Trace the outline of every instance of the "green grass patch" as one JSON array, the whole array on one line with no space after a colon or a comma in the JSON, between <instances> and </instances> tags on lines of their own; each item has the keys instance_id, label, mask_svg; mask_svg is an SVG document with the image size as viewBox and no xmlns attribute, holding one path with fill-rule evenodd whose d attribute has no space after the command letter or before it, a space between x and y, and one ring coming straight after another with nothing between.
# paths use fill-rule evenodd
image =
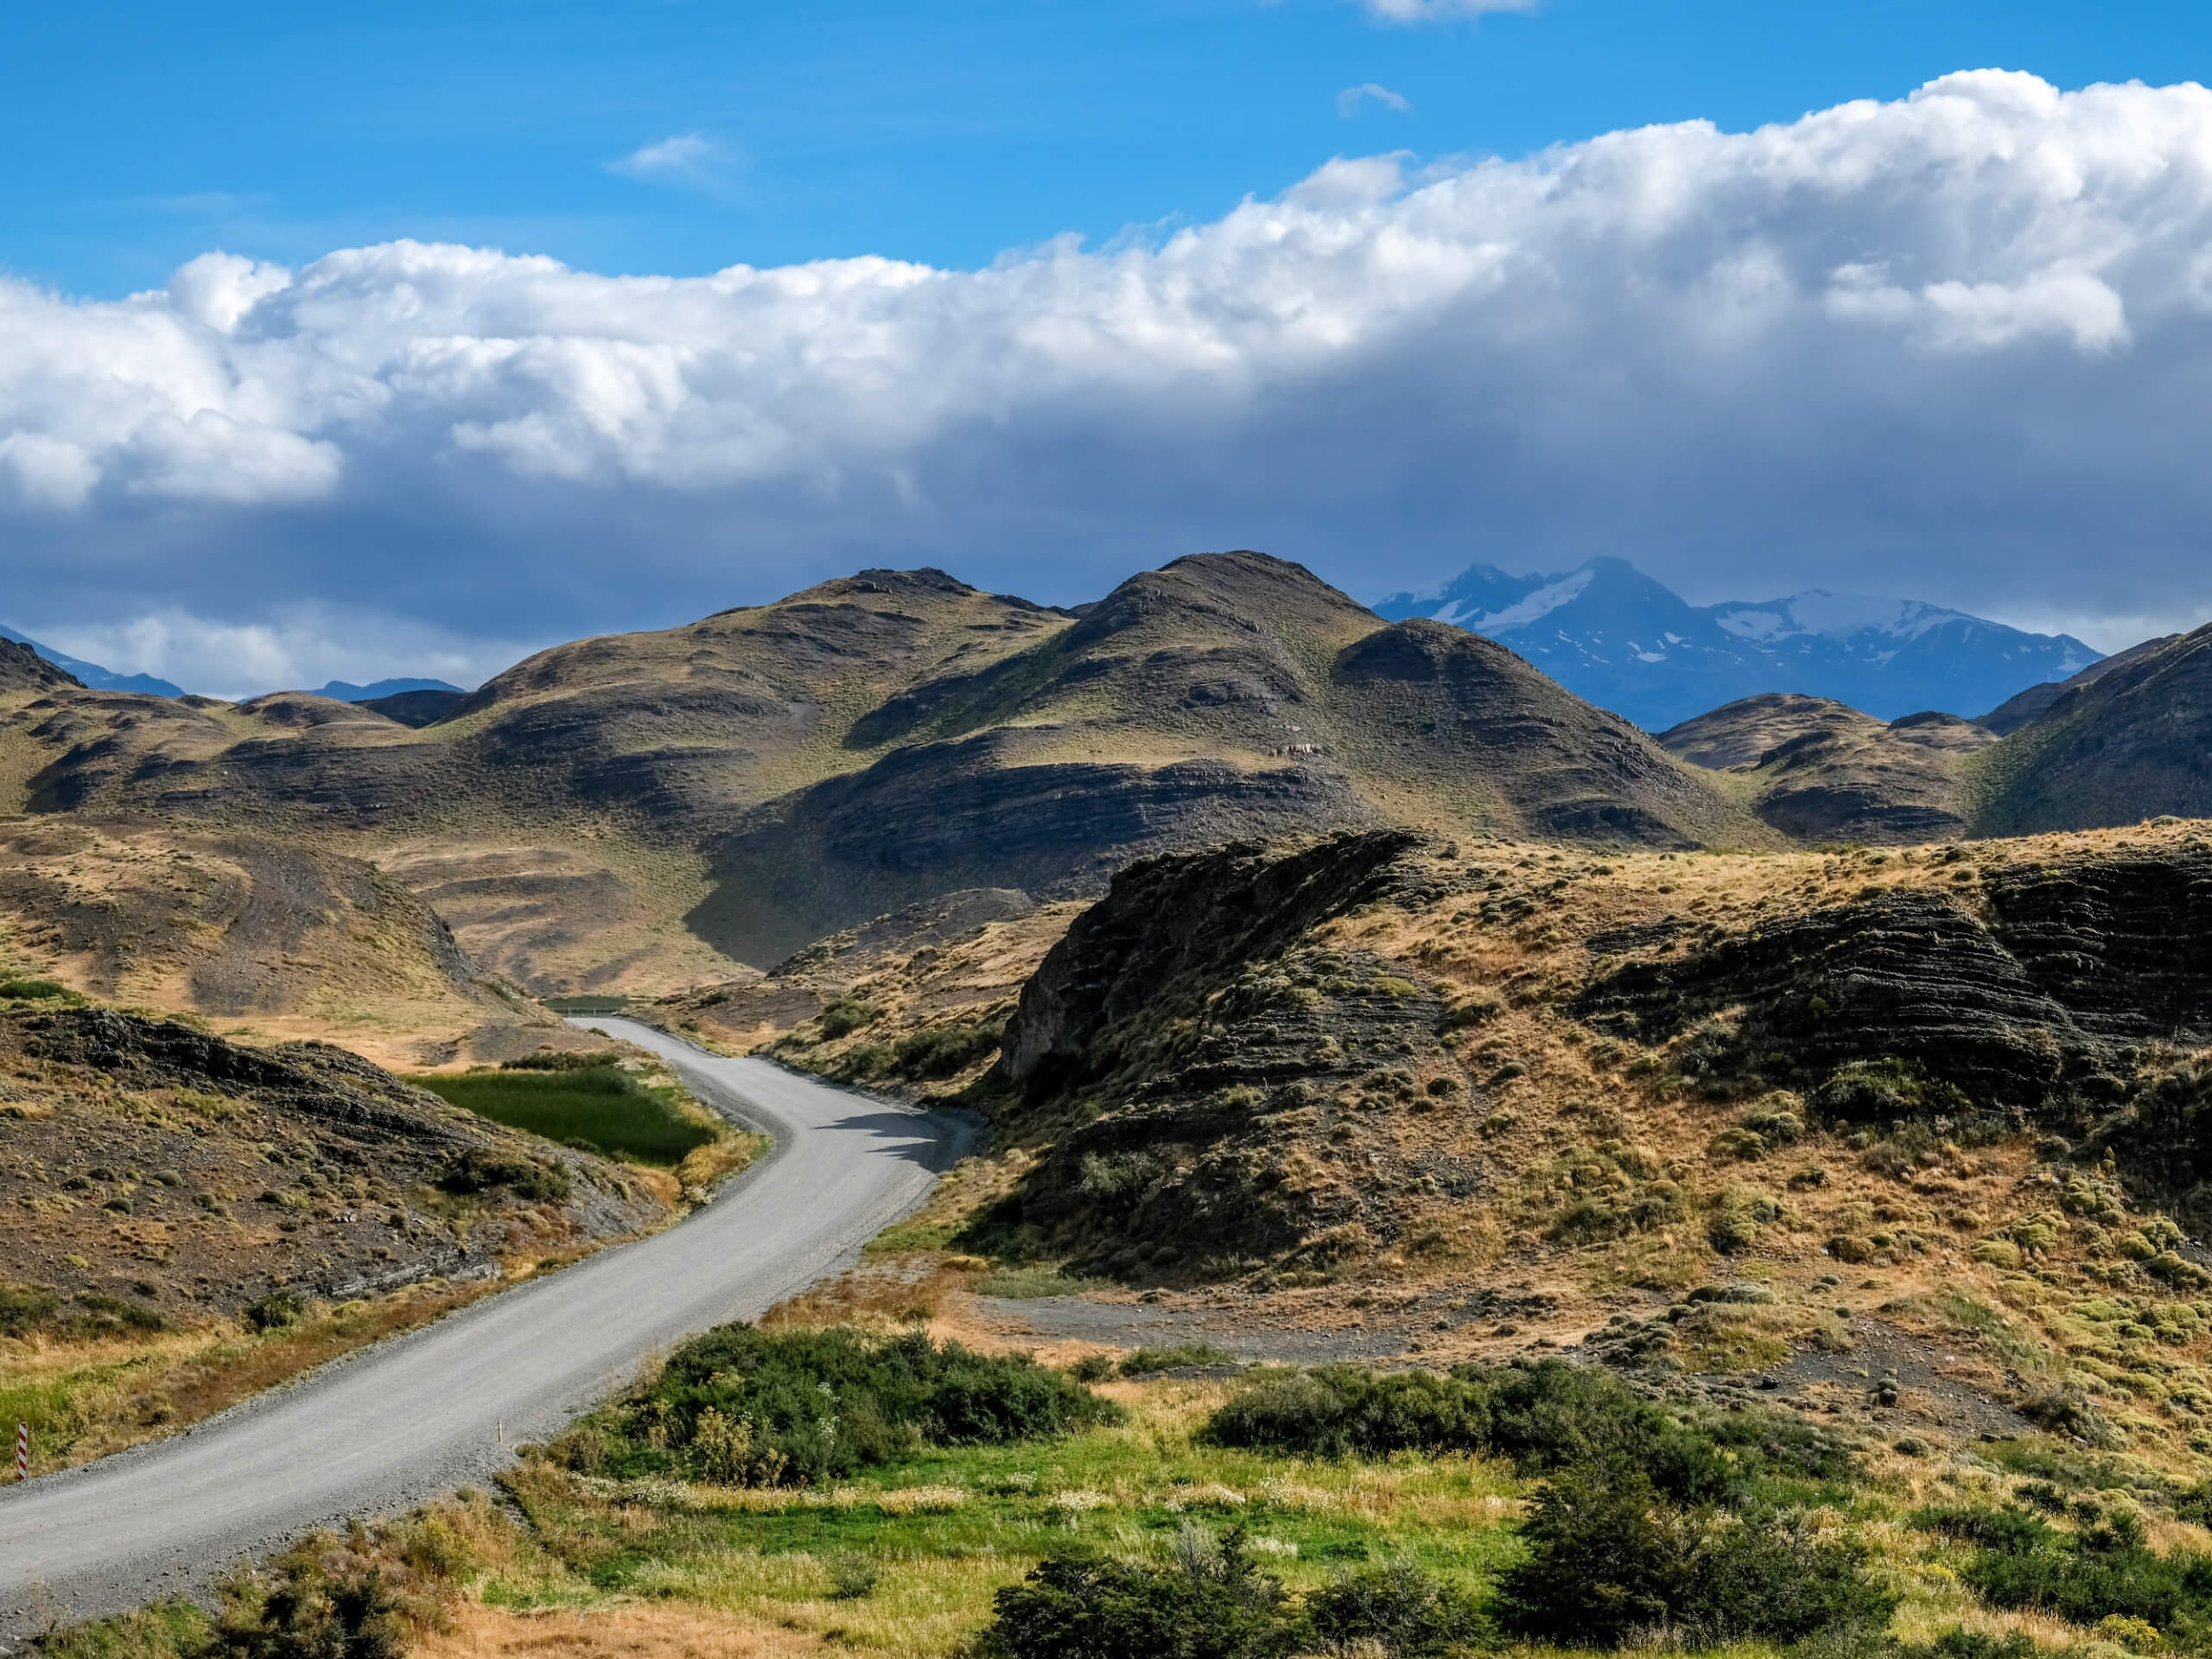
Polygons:
<instances>
[{"instance_id":1,"label":"green grass patch","mask_svg":"<svg viewBox=\"0 0 2212 1659\"><path fill-rule=\"evenodd\" d=\"M556 1013L564 1015L616 1014L627 1008L630 999L626 995L579 995L547 997L540 1000L544 1007Z\"/></svg>"},{"instance_id":2,"label":"green grass patch","mask_svg":"<svg viewBox=\"0 0 2212 1659\"><path fill-rule=\"evenodd\" d=\"M981 1274L974 1281L974 1290L980 1295L1015 1300L1029 1300L1073 1294L1110 1284L1109 1281L1067 1275L1059 1267L1007 1267Z\"/></svg>"},{"instance_id":3,"label":"green grass patch","mask_svg":"<svg viewBox=\"0 0 2212 1659\"><path fill-rule=\"evenodd\" d=\"M497 1071L423 1076L410 1079L454 1104L510 1127L524 1129L556 1141L661 1166L674 1166L689 1153L715 1140L714 1131L683 1115L671 1090L650 1089L618 1067L607 1065L586 1070L551 1072Z\"/></svg>"}]
</instances>

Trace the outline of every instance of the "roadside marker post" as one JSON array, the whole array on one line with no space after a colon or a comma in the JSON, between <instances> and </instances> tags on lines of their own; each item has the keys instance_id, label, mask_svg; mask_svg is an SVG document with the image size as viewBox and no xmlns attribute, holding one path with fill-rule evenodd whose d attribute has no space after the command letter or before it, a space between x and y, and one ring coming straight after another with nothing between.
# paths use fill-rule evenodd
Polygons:
<instances>
[{"instance_id":1,"label":"roadside marker post","mask_svg":"<svg viewBox=\"0 0 2212 1659\"><path fill-rule=\"evenodd\" d=\"M17 1476L19 1481L27 1480L29 1477L30 1441L28 1422L19 1422L16 1440L16 1457Z\"/></svg>"}]
</instances>

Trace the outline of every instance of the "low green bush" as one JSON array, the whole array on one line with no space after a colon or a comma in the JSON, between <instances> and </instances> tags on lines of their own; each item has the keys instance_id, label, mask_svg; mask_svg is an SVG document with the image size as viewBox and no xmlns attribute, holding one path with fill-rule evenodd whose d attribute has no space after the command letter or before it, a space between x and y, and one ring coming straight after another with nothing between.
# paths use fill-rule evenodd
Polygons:
<instances>
[{"instance_id":1,"label":"low green bush","mask_svg":"<svg viewBox=\"0 0 2212 1659\"><path fill-rule=\"evenodd\" d=\"M918 1080L938 1079L954 1076L997 1050L1003 1034L1000 1027L963 1022L917 1033L900 1040L893 1050L890 1069L901 1077Z\"/></svg>"},{"instance_id":2,"label":"low green bush","mask_svg":"<svg viewBox=\"0 0 2212 1659\"><path fill-rule=\"evenodd\" d=\"M1685 1503L1719 1498L1761 1477L1827 1481L1846 1478L1852 1470L1848 1448L1816 1428L1767 1412L1733 1414L1708 1426L1683 1423L1631 1391L1610 1372L1549 1360L1499 1367L1466 1364L1446 1374L1418 1371L1382 1375L1350 1365L1259 1373L1200 1426L1200 1439L1211 1444L1327 1458L1386 1456L1395 1452L1474 1452L1510 1458L1524 1472L1545 1472L1584 1465L1639 1471L1671 1497Z\"/></svg>"},{"instance_id":3,"label":"low green bush","mask_svg":"<svg viewBox=\"0 0 2212 1659\"><path fill-rule=\"evenodd\" d=\"M74 995L66 986L53 981L28 978L0 978L0 997L25 1001L75 1000Z\"/></svg>"},{"instance_id":4,"label":"low green bush","mask_svg":"<svg viewBox=\"0 0 2212 1659\"><path fill-rule=\"evenodd\" d=\"M1302 1624L1287 1606L1279 1581L1252 1568L1239 1532L1233 1532L1217 1552L1186 1549L1178 1567L1160 1568L1120 1561L1078 1548L1049 1554L1022 1581L996 1592L994 1621L969 1644L972 1659L1285 1659L1302 1648Z\"/></svg>"},{"instance_id":5,"label":"low green bush","mask_svg":"<svg viewBox=\"0 0 2212 1659\"><path fill-rule=\"evenodd\" d=\"M472 1196L504 1189L520 1199L534 1202L557 1201L569 1198L573 1187L568 1171L557 1165L471 1148L460 1155L439 1176L437 1185L448 1192Z\"/></svg>"},{"instance_id":6,"label":"low green bush","mask_svg":"<svg viewBox=\"0 0 2212 1659\"><path fill-rule=\"evenodd\" d=\"M1402 1564L1363 1569L1340 1577L1307 1597L1303 1611L1313 1642L1325 1653L1352 1653L1370 1643L1392 1659L1439 1659L1471 1649L1484 1633L1484 1621L1472 1599L1463 1592L1412 1567Z\"/></svg>"},{"instance_id":7,"label":"low green bush","mask_svg":"<svg viewBox=\"0 0 2212 1659\"><path fill-rule=\"evenodd\" d=\"M1695 1648L1757 1637L1790 1643L1830 1629L1882 1623L1894 1611L1898 1598L1868 1579L1860 1548L1820 1538L1802 1516L1756 1510L1731 1514L1709 1504L1669 1504L1651 1480L1635 1471L1585 1465L1563 1471L1548 1483L1522 1533L1530 1553L1498 1580L1496 1611L1500 1626L1510 1633L1561 1644L1613 1648L1660 1630L1671 1631Z\"/></svg>"},{"instance_id":8,"label":"low green bush","mask_svg":"<svg viewBox=\"0 0 2212 1659\"><path fill-rule=\"evenodd\" d=\"M612 1051L541 1051L502 1062L499 1070L505 1071L569 1072L595 1070L616 1066L619 1056Z\"/></svg>"},{"instance_id":9,"label":"low green bush","mask_svg":"<svg viewBox=\"0 0 2212 1659\"><path fill-rule=\"evenodd\" d=\"M846 995L831 1001L817 1018L823 1039L831 1040L841 1039L874 1022L880 1015L880 1007L862 999Z\"/></svg>"},{"instance_id":10,"label":"low green bush","mask_svg":"<svg viewBox=\"0 0 2212 1659\"><path fill-rule=\"evenodd\" d=\"M1956 1510L1924 1510L1913 1516L1913 1524L1978 1545L1960 1578L1994 1606L2050 1612L2077 1624L2094 1625L2107 1618L2139 1619L2185 1646L2197 1646L2212 1635L2212 1555L2179 1548L2162 1556L2147 1547L2142 1522L2128 1510L2112 1510L2069 1533L2025 1511L2010 1509L1980 1512Z\"/></svg>"},{"instance_id":11,"label":"low green bush","mask_svg":"<svg viewBox=\"0 0 2212 1659\"><path fill-rule=\"evenodd\" d=\"M732 1485L801 1485L916 1456L926 1446L995 1445L1054 1437L1082 1427L1119 1420L1120 1409L1064 1374L1040 1367L1023 1355L986 1356L917 1333L880 1340L847 1328L772 1334L739 1324L709 1332L678 1348L658 1376L556 1444L569 1465L624 1477L666 1474Z\"/></svg>"},{"instance_id":12,"label":"low green bush","mask_svg":"<svg viewBox=\"0 0 2212 1659\"><path fill-rule=\"evenodd\" d=\"M1080 1548L1050 1554L1021 1583L997 1592L994 1622L969 1645L969 1659L1283 1659L1293 1654L1374 1655L1376 1659L1443 1659L1473 1649L1484 1630L1480 1614L1466 1593L1408 1565L1370 1567L1338 1578L1297 1605L1287 1599L1279 1580L1253 1568L1240 1528L1217 1544L1198 1529L1185 1527L1171 1567L1119 1561Z\"/></svg>"}]
</instances>

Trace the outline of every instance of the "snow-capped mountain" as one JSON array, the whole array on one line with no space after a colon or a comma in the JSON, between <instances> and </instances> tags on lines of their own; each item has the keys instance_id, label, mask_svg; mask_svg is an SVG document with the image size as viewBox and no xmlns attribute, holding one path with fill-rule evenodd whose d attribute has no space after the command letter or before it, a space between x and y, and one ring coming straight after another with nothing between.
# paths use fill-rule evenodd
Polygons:
<instances>
[{"instance_id":1,"label":"snow-capped mountain","mask_svg":"<svg viewBox=\"0 0 2212 1659\"><path fill-rule=\"evenodd\" d=\"M48 661L72 674L86 687L94 690L144 693L169 697L183 696L181 689L170 682L147 675L122 675L98 664L69 656L4 627L0 627L0 637L27 646Z\"/></svg>"},{"instance_id":2,"label":"snow-capped mountain","mask_svg":"<svg viewBox=\"0 0 2212 1659\"><path fill-rule=\"evenodd\" d=\"M2100 653L2072 637L2035 634L1913 601L1858 597L1815 590L1774 601L1694 607L1620 558L1598 558L1562 575L1515 575L1490 566L1473 566L1435 595L1396 594L1374 607L1389 620L1425 615L1497 639L1583 697L1656 732L1732 700L1763 692L1796 692L1836 699L1886 720L1932 709L1974 718L2035 683L2065 679L2100 658Z\"/></svg>"}]
</instances>

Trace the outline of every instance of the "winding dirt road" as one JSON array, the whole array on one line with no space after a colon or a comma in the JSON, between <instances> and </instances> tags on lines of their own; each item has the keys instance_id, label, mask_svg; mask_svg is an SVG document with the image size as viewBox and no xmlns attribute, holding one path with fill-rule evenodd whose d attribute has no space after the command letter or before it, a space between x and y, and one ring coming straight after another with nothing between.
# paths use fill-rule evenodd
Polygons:
<instances>
[{"instance_id":1,"label":"winding dirt road","mask_svg":"<svg viewBox=\"0 0 2212 1659\"><path fill-rule=\"evenodd\" d=\"M391 1512L493 1475L510 1461L512 1443L544 1438L625 1381L651 1353L714 1324L754 1316L835 1269L879 1230L922 1203L936 1177L969 1147L977 1125L953 1115L921 1114L750 1060L721 1058L629 1020L595 1018L574 1022L625 1038L669 1059L703 1103L775 1138L774 1149L678 1226L486 1300L429 1327L369 1350L158 1443L0 1491L0 1631L16 1635L201 1587L234 1562L348 1516Z\"/></svg>"}]
</instances>

